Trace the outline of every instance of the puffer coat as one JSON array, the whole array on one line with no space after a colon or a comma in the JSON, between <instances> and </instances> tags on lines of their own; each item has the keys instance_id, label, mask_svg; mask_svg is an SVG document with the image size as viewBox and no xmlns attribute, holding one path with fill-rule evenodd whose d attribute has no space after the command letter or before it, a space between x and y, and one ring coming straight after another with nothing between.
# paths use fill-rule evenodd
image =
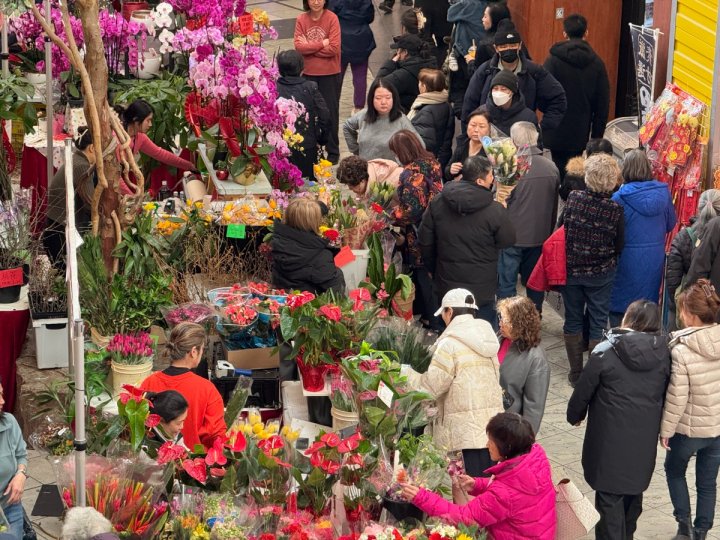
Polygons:
<instances>
[{"instance_id":1,"label":"puffer coat","mask_svg":"<svg viewBox=\"0 0 720 540\"><path fill-rule=\"evenodd\" d=\"M441 448L445 448L449 451L484 448L487 444L486 425L492 417L503 411L502 390L499 383L498 340L489 323L480 319L474 319L472 315L459 315L453 319L436 343L434 353L427 373L420 374L411 370L408 374L408 382L411 388L427 392L435 398L438 408L438 415L432 427L434 442Z\"/></svg>"},{"instance_id":2,"label":"puffer coat","mask_svg":"<svg viewBox=\"0 0 720 540\"><path fill-rule=\"evenodd\" d=\"M552 480L550 463L540 444L534 444L530 452L501 462L487 470L493 478L475 478L475 487L469 494L476 497L465 505L456 505L433 493L422 488L411 502L430 516L437 516L452 524L463 523L469 525L476 524L486 529L493 540L554 540L556 529L556 495Z\"/></svg>"},{"instance_id":3,"label":"puffer coat","mask_svg":"<svg viewBox=\"0 0 720 540\"><path fill-rule=\"evenodd\" d=\"M673 333L671 343L672 361L670 383L667 390L660 431L660 437L671 437L677 433L696 438L708 438L720 436L720 362L720 325L716 324L706 327L692 327Z\"/></svg>"}]
</instances>

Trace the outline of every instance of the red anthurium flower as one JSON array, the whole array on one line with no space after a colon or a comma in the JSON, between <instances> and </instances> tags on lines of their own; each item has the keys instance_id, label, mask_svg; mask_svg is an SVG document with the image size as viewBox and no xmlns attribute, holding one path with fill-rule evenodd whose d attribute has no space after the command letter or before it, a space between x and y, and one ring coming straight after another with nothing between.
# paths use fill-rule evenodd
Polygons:
<instances>
[{"instance_id":1,"label":"red anthurium flower","mask_svg":"<svg viewBox=\"0 0 720 540\"><path fill-rule=\"evenodd\" d=\"M247 441L243 433L239 432L234 434L233 440L226 442L225 446L233 452L242 452L246 449Z\"/></svg>"},{"instance_id":2,"label":"red anthurium flower","mask_svg":"<svg viewBox=\"0 0 720 540\"><path fill-rule=\"evenodd\" d=\"M127 404L131 399L137 402L143 401L144 391L134 386L130 385L123 385L122 388L123 390L120 395L119 399L123 405Z\"/></svg>"},{"instance_id":3,"label":"red anthurium flower","mask_svg":"<svg viewBox=\"0 0 720 540\"><path fill-rule=\"evenodd\" d=\"M318 313L335 322L339 322L342 317L342 312L340 308L336 306L332 305L326 305L318 308Z\"/></svg>"},{"instance_id":4,"label":"red anthurium flower","mask_svg":"<svg viewBox=\"0 0 720 540\"><path fill-rule=\"evenodd\" d=\"M335 474L340 470L340 465L338 462L330 460L324 460L321 467L326 473L331 474Z\"/></svg>"},{"instance_id":5,"label":"red anthurium flower","mask_svg":"<svg viewBox=\"0 0 720 540\"><path fill-rule=\"evenodd\" d=\"M331 448L335 448L340 444L341 440L337 434L333 432L323 434L320 438L320 442L321 441Z\"/></svg>"},{"instance_id":6,"label":"red anthurium flower","mask_svg":"<svg viewBox=\"0 0 720 540\"><path fill-rule=\"evenodd\" d=\"M319 453L313 453L310 458L310 462L313 467L322 467L323 463L323 459L322 455L318 452Z\"/></svg>"},{"instance_id":7,"label":"red anthurium flower","mask_svg":"<svg viewBox=\"0 0 720 540\"><path fill-rule=\"evenodd\" d=\"M176 445L170 441L168 441L159 448L157 460L158 464L165 464L176 460L185 458L186 454L186 450L180 445Z\"/></svg>"},{"instance_id":8,"label":"red anthurium flower","mask_svg":"<svg viewBox=\"0 0 720 540\"><path fill-rule=\"evenodd\" d=\"M364 461L363 457L359 454L352 454L345 459L344 465L349 466L357 466L361 467L364 465Z\"/></svg>"},{"instance_id":9,"label":"red anthurium flower","mask_svg":"<svg viewBox=\"0 0 720 540\"><path fill-rule=\"evenodd\" d=\"M300 307L305 304L315 299L315 295L312 293L306 291L296 295L291 295L288 297L286 302L289 307L293 309Z\"/></svg>"},{"instance_id":10,"label":"red anthurium flower","mask_svg":"<svg viewBox=\"0 0 720 540\"><path fill-rule=\"evenodd\" d=\"M218 465L222 466L227 464L227 459L224 453L224 444L225 442L224 437L216 437L213 442L213 446L209 448L207 453L205 457L205 463L209 466Z\"/></svg>"},{"instance_id":11,"label":"red anthurium flower","mask_svg":"<svg viewBox=\"0 0 720 540\"><path fill-rule=\"evenodd\" d=\"M162 419L159 415L155 414L149 414L145 421L145 426L149 428L157 427L156 426L160 423Z\"/></svg>"},{"instance_id":12,"label":"red anthurium flower","mask_svg":"<svg viewBox=\"0 0 720 540\"><path fill-rule=\"evenodd\" d=\"M338 451L341 453L346 453L354 450L358 448L360 439L359 433L358 433L342 441L338 446Z\"/></svg>"},{"instance_id":13,"label":"red anthurium flower","mask_svg":"<svg viewBox=\"0 0 720 540\"><path fill-rule=\"evenodd\" d=\"M321 441L315 441L312 446L307 449L305 453L307 455L311 455L316 453L323 448L325 448L325 443Z\"/></svg>"},{"instance_id":14,"label":"red anthurium flower","mask_svg":"<svg viewBox=\"0 0 720 540\"><path fill-rule=\"evenodd\" d=\"M224 477L226 473L226 469L222 468L211 468L210 471L210 475L214 477L220 478Z\"/></svg>"},{"instance_id":15,"label":"red anthurium flower","mask_svg":"<svg viewBox=\"0 0 720 540\"><path fill-rule=\"evenodd\" d=\"M259 540L275 540L276 538L276 536L274 534L270 533L264 533L259 536Z\"/></svg>"},{"instance_id":16,"label":"red anthurium flower","mask_svg":"<svg viewBox=\"0 0 720 540\"><path fill-rule=\"evenodd\" d=\"M264 440L259 441L257 444L259 449L265 453L266 455L271 456L278 450L284 447L283 441L281 437L277 435L273 435Z\"/></svg>"},{"instance_id":17,"label":"red anthurium flower","mask_svg":"<svg viewBox=\"0 0 720 540\"><path fill-rule=\"evenodd\" d=\"M205 484L207 480L207 472L204 459L199 457L193 460L187 459L182 462L182 466L186 473L202 484Z\"/></svg>"}]
</instances>

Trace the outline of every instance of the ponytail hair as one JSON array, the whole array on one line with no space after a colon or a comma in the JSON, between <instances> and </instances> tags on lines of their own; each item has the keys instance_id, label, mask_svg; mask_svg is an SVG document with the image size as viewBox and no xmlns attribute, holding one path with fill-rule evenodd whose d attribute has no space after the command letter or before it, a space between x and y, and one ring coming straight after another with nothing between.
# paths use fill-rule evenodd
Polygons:
<instances>
[{"instance_id":1,"label":"ponytail hair","mask_svg":"<svg viewBox=\"0 0 720 540\"><path fill-rule=\"evenodd\" d=\"M165 349L170 358L171 362L175 362L184 358L195 348L199 350L204 346L206 339L206 334L205 330L201 325L190 322L181 322L175 326L172 330L167 343Z\"/></svg>"},{"instance_id":2,"label":"ponytail hair","mask_svg":"<svg viewBox=\"0 0 720 540\"><path fill-rule=\"evenodd\" d=\"M152 392L146 392L145 397L152 406L152 412L160 416L165 424L176 419L188 410L189 405L186 399L178 392L174 390L167 390L158 393Z\"/></svg>"},{"instance_id":3,"label":"ponytail hair","mask_svg":"<svg viewBox=\"0 0 720 540\"><path fill-rule=\"evenodd\" d=\"M85 150L89 145L93 143L92 134L90 129L86 126L82 126L78 128L78 133L77 137L73 140L74 146L79 150Z\"/></svg>"},{"instance_id":4,"label":"ponytail hair","mask_svg":"<svg viewBox=\"0 0 720 540\"><path fill-rule=\"evenodd\" d=\"M125 108L117 104L114 108L120 118L124 128L127 129L129 125L138 122L142 122L149 116L154 113L153 107L146 101L142 99L137 99Z\"/></svg>"},{"instance_id":5,"label":"ponytail hair","mask_svg":"<svg viewBox=\"0 0 720 540\"><path fill-rule=\"evenodd\" d=\"M683 310L688 313L696 316L705 324L712 324L717 322L718 311L720 313L720 298L710 280L702 278L682 291L678 297L677 302L677 307L679 311Z\"/></svg>"}]
</instances>

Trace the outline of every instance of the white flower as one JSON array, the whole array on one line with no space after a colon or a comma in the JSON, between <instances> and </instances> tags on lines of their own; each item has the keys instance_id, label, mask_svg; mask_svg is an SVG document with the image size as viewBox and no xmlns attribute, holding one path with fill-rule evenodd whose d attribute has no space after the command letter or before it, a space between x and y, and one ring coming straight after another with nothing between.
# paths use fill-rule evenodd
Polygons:
<instances>
[{"instance_id":1,"label":"white flower","mask_svg":"<svg viewBox=\"0 0 720 540\"><path fill-rule=\"evenodd\" d=\"M156 12L161 15L168 16L172 13L173 9L171 4L167 2L160 2L155 9Z\"/></svg>"},{"instance_id":2,"label":"white flower","mask_svg":"<svg viewBox=\"0 0 720 540\"><path fill-rule=\"evenodd\" d=\"M164 44L168 44L167 45L171 44L174 38L174 34L168 30L167 29L163 29L158 36L159 41Z\"/></svg>"},{"instance_id":3,"label":"white flower","mask_svg":"<svg viewBox=\"0 0 720 540\"><path fill-rule=\"evenodd\" d=\"M169 28L173 22L172 18L168 15L164 15L160 14L155 17L154 20L155 25L159 28Z\"/></svg>"}]
</instances>

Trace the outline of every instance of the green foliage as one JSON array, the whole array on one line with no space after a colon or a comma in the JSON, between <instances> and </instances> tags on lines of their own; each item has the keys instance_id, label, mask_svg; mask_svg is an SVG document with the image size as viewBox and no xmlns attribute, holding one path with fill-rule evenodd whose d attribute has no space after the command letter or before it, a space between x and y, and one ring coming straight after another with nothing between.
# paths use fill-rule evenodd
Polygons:
<instances>
[{"instance_id":1,"label":"green foliage","mask_svg":"<svg viewBox=\"0 0 720 540\"><path fill-rule=\"evenodd\" d=\"M110 312L112 316L114 333L128 333L149 329L151 325L161 318L160 308L172 305L171 277L154 273L141 280L131 279L117 273L113 278L111 286L111 293Z\"/></svg>"},{"instance_id":2,"label":"green foliage","mask_svg":"<svg viewBox=\"0 0 720 540\"><path fill-rule=\"evenodd\" d=\"M390 318L374 328L367 339L374 349L386 351L391 350L397 354L400 364L407 364L419 373L426 373L432 359L432 354L429 347L424 342L426 337L423 329L398 318Z\"/></svg>"},{"instance_id":3,"label":"green foliage","mask_svg":"<svg viewBox=\"0 0 720 540\"><path fill-rule=\"evenodd\" d=\"M142 211L136 218L133 224L122 233L122 240L114 250L113 256L121 259L124 276L141 280L146 276L150 275L159 269L155 259L156 255L162 257L168 252L168 246L163 237L153 234L153 219L151 214Z\"/></svg>"},{"instance_id":4,"label":"green foliage","mask_svg":"<svg viewBox=\"0 0 720 540\"><path fill-rule=\"evenodd\" d=\"M34 94L34 87L18 72L10 74L6 77L0 77L0 119L14 121L21 121L26 132L32 132L38 123L37 114L35 107L31 100Z\"/></svg>"},{"instance_id":5,"label":"green foliage","mask_svg":"<svg viewBox=\"0 0 720 540\"><path fill-rule=\"evenodd\" d=\"M138 401L134 399L130 399L124 404L118 399L118 408L119 416L125 418L129 429L130 444L133 451L137 452L142 444L145 434L145 421L150 413L149 402L145 399Z\"/></svg>"}]
</instances>

